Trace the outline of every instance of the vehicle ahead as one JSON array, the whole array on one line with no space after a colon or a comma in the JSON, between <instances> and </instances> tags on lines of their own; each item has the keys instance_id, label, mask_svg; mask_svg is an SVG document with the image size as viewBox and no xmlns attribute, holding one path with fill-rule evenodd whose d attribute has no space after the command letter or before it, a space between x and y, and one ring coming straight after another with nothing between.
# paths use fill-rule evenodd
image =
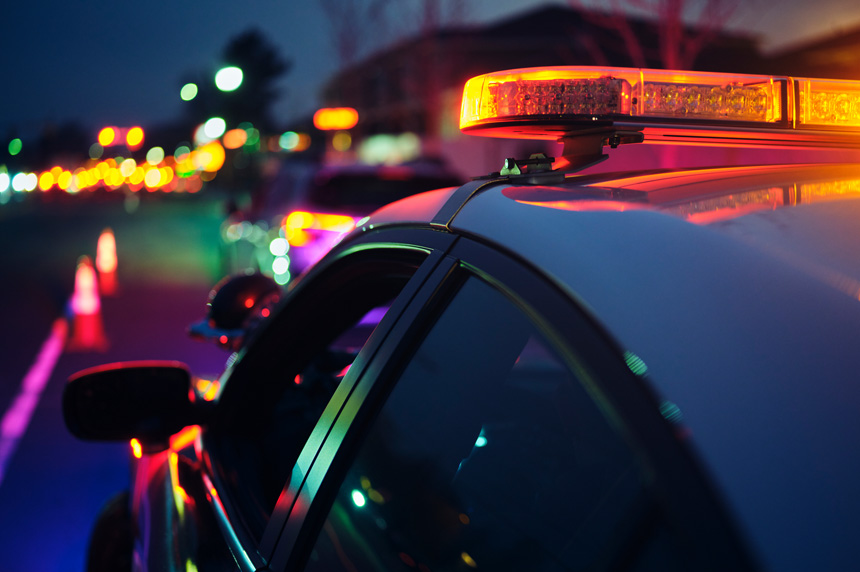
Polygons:
<instances>
[{"instance_id":1,"label":"vehicle ahead","mask_svg":"<svg viewBox=\"0 0 860 572\"><path fill-rule=\"evenodd\" d=\"M223 235L228 252L232 254L234 271L249 269L260 270L273 277L279 284L285 284L317 261L345 234L353 230L360 220L384 205L417 193L462 184L463 180L441 162L427 158L394 165L369 165L363 164L323 165L313 162L291 159L284 161L265 191L259 211L243 215L239 213L225 221Z\"/></svg>"},{"instance_id":2,"label":"vehicle ahead","mask_svg":"<svg viewBox=\"0 0 860 572\"><path fill-rule=\"evenodd\" d=\"M133 439L139 449L128 504L102 518L98 530L131 520L134 569L259 570L842 570L856 568L856 536L860 528L859 393L854 351L860 341L860 164L775 165L587 175L551 169L548 157L538 157L505 161L505 169L456 188L434 191L393 203L370 216L297 282L246 337L217 384L202 384L178 363L120 364L76 375L65 388L64 411L71 432L86 439ZM860 101L860 84L709 74L566 68L487 75L466 85L463 122L467 130L511 130L541 136L562 130L567 164L580 167L600 159L602 146L665 137L715 144L856 145L860 140L833 102ZM555 102L569 95L577 110L529 116L538 93Z\"/></svg>"}]
</instances>

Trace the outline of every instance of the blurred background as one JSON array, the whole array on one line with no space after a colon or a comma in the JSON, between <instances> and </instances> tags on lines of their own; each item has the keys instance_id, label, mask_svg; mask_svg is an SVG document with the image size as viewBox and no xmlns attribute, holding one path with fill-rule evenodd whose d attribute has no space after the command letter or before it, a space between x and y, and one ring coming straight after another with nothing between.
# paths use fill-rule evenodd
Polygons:
<instances>
[{"instance_id":1,"label":"blurred background","mask_svg":"<svg viewBox=\"0 0 860 572\"><path fill-rule=\"evenodd\" d=\"M560 151L555 143L467 137L457 130L461 89L469 77L503 69L561 65L619 66L860 79L860 4L847 0L765 2L761 0L313 0L305 2L106 3L35 1L6 3L0 25L0 359L0 570L81 570L89 528L104 500L128 484L129 445L80 444L65 433L59 404L64 382L75 371L113 360L172 359L186 361L202 383L217 379L229 354L215 344L190 340L187 325L204 317L210 288L225 274L260 270L285 286L374 208L416 192L451 185L500 169L505 157ZM617 151L616 169L761 162L768 151L688 149L682 151L644 145Z\"/></svg>"}]
</instances>

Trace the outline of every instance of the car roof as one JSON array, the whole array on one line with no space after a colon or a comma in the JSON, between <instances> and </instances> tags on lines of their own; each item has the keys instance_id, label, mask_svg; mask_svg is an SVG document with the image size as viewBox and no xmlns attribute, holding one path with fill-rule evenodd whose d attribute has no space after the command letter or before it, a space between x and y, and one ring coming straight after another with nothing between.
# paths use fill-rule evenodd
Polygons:
<instances>
[{"instance_id":1,"label":"car roof","mask_svg":"<svg viewBox=\"0 0 860 572\"><path fill-rule=\"evenodd\" d=\"M845 513L839 502L860 507L860 493L854 483L860 464L844 447L844 435L860 435L860 387L855 376L854 351L860 344L860 224L860 165L795 165L692 170L572 177L557 185L521 184L514 178L488 184L478 192L440 191L395 204L371 217L371 224L390 224L399 219L438 224L441 211L457 212L447 225L451 230L496 245L538 269L587 309L623 350L639 356L648 367L647 381L658 395L680 409L691 440L746 527L761 536L784 540L767 545L780 546L800 533L779 517L784 502L804 505L794 518L816 523L815 540L844 533L829 515ZM815 485L822 475L829 475L827 489ZM786 558L785 554L766 554L769 563Z\"/></svg>"}]
</instances>

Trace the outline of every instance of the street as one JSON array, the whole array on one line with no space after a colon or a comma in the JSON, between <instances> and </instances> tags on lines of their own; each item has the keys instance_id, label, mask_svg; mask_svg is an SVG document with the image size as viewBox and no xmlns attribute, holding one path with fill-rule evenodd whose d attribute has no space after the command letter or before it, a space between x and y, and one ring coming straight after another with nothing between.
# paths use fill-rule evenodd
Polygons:
<instances>
[{"instance_id":1,"label":"street","mask_svg":"<svg viewBox=\"0 0 860 572\"><path fill-rule=\"evenodd\" d=\"M69 196L36 196L0 207L0 314L2 367L0 371L0 522L0 572L26 570L51 571L83 570L89 531L103 502L128 485L128 444L81 443L67 434L62 420L61 397L65 380L76 371L107 362L149 359L168 359L186 362L197 376L215 378L229 355L222 349L187 338L185 327L204 316L208 291L220 277L219 230L223 209L221 196L214 192L209 195L145 195L130 203L119 192ZM99 234L109 226L116 235L118 293L99 296L105 348L81 340L73 317L65 319L67 303L73 293L77 260L85 254L94 260ZM38 380L39 375L47 375L43 387Z\"/></svg>"}]
</instances>

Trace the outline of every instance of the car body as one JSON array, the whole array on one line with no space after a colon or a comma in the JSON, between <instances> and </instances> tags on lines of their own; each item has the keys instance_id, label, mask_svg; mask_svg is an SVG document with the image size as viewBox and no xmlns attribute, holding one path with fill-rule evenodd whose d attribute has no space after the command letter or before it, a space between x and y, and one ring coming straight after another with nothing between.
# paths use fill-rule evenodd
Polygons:
<instances>
[{"instance_id":1,"label":"car body","mask_svg":"<svg viewBox=\"0 0 860 572\"><path fill-rule=\"evenodd\" d=\"M68 385L63 405L72 432L90 439L136 438L142 446L125 515L133 521L134 569L261 570L836 570L856 566L856 534L860 528L860 462L854 452L860 432L860 394L854 352L860 340L860 164L796 164L583 174L552 171L536 156L460 186L413 196L382 208L364 221L291 287L268 317L258 323L216 384L198 382L176 364L123 364L81 374Z\"/></svg>"},{"instance_id":2,"label":"car body","mask_svg":"<svg viewBox=\"0 0 860 572\"><path fill-rule=\"evenodd\" d=\"M262 271L284 285L316 262L346 233L352 230L357 222L383 205L417 193L461 184L464 180L440 161L420 159L398 164L344 164L326 165L311 161L291 158L283 161L262 192L259 208L247 213L237 212L229 217L222 226L222 237L231 272L249 269Z\"/></svg>"}]
</instances>

